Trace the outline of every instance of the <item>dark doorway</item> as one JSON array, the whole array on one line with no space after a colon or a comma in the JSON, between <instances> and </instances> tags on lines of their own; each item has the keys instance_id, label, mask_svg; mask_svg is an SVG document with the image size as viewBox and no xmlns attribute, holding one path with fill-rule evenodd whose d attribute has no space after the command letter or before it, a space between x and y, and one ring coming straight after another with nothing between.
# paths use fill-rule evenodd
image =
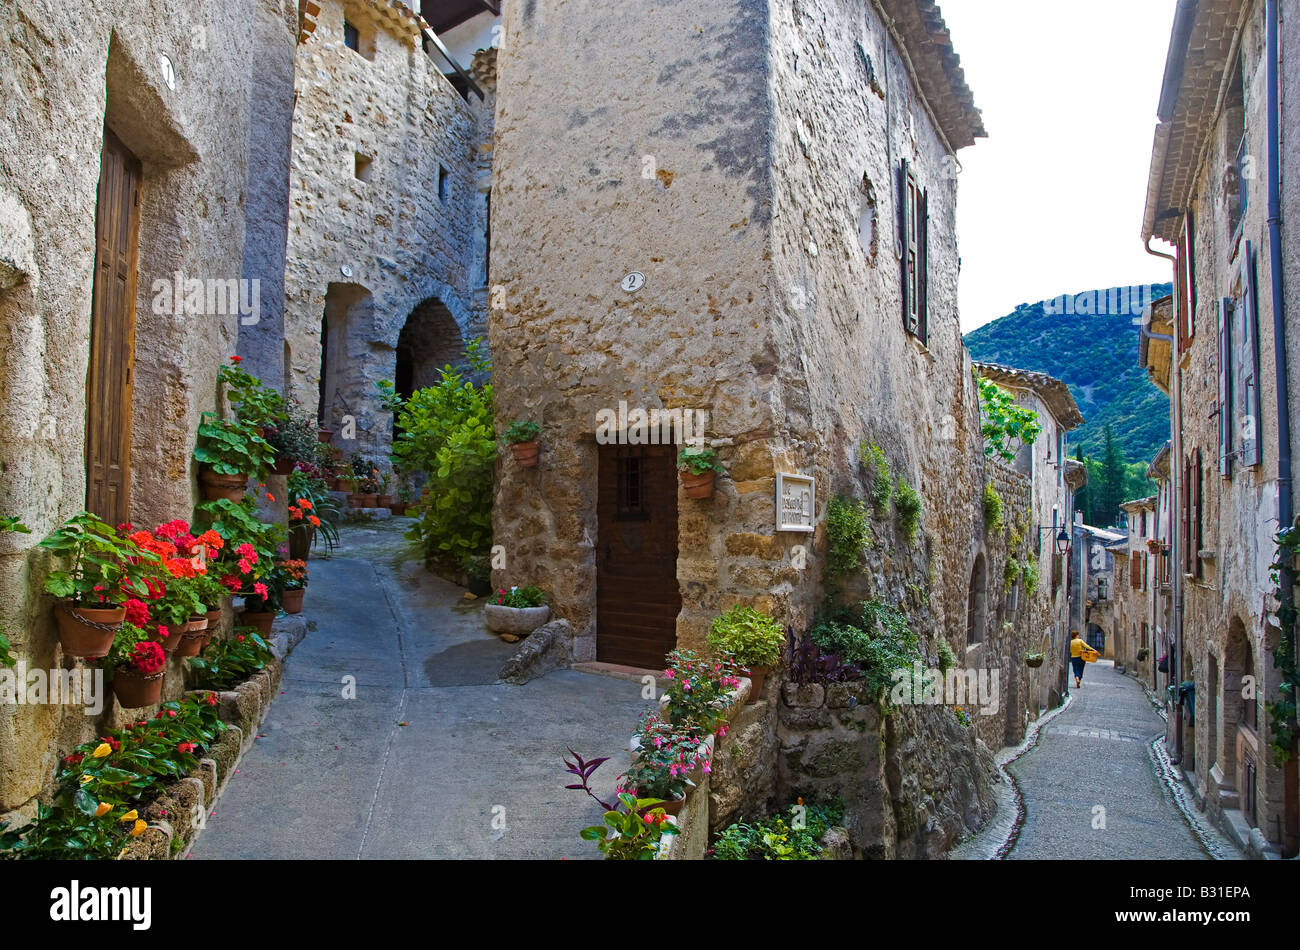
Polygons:
<instances>
[{"instance_id":1,"label":"dark doorway","mask_svg":"<svg viewBox=\"0 0 1300 950\"><path fill-rule=\"evenodd\" d=\"M86 433L87 509L113 525L130 520L130 478L131 414L141 170L140 162L111 131L105 128L97 199L95 276L93 288L87 396Z\"/></svg>"},{"instance_id":2,"label":"dark doorway","mask_svg":"<svg viewBox=\"0 0 1300 950\"><path fill-rule=\"evenodd\" d=\"M597 582L597 660L647 669L662 669L666 654L676 648L676 621L682 605L677 578L677 481L673 446L601 446L599 452Z\"/></svg>"}]
</instances>

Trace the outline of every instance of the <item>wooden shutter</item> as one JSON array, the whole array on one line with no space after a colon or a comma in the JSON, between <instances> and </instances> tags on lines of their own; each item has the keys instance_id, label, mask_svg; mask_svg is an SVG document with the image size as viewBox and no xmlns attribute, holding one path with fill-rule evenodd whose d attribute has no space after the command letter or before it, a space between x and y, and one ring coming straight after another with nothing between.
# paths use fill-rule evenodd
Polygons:
<instances>
[{"instance_id":1,"label":"wooden shutter","mask_svg":"<svg viewBox=\"0 0 1300 950\"><path fill-rule=\"evenodd\" d=\"M1139 589L1140 583L1140 572L1141 564L1139 551L1134 550L1130 552L1130 587L1135 590Z\"/></svg>"},{"instance_id":2,"label":"wooden shutter","mask_svg":"<svg viewBox=\"0 0 1300 950\"><path fill-rule=\"evenodd\" d=\"M1190 538L1194 542L1190 547L1192 573L1199 578L1202 574L1201 561L1198 553L1203 547L1204 500L1203 492L1204 482L1201 448L1197 447L1193 454L1193 462L1192 483L1193 487L1192 528L1193 532Z\"/></svg>"},{"instance_id":3,"label":"wooden shutter","mask_svg":"<svg viewBox=\"0 0 1300 950\"><path fill-rule=\"evenodd\" d=\"M1189 209L1184 220L1184 240L1185 256L1187 309L1185 324L1185 341L1188 345L1193 340L1196 330L1196 313L1198 301L1196 283L1195 253L1196 253L1194 214Z\"/></svg>"},{"instance_id":4,"label":"wooden shutter","mask_svg":"<svg viewBox=\"0 0 1300 950\"><path fill-rule=\"evenodd\" d=\"M1194 544L1192 534L1193 489L1192 478L1192 455L1188 454L1183 461L1183 484L1182 513L1183 529L1182 533L1183 543L1183 574L1189 574L1193 573L1194 555Z\"/></svg>"},{"instance_id":5,"label":"wooden shutter","mask_svg":"<svg viewBox=\"0 0 1300 950\"><path fill-rule=\"evenodd\" d=\"M1218 310L1218 396L1217 404L1218 424L1218 471L1221 476L1230 477L1232 472L1234 403L1232 389L1233 376L1232 367L1234 356L1232 343L1233 303L1230 298L1225 297L1220 300Z\"/></svg>"},{"instance_id":6,"label":"wooden shutter","mask_svg":"<svg viewBox=\"0 0 1300 950\"><path fill-rule=\"evenodd\" d=\"M133 352L140 204L140 163L112 132L105 128L97 204L96 233L96 258L90 332L90 356L87 382L86 429L87 509L113 525L129 520L129 502Z\"/></svg>"},{"instance_id":7,"label":"wooden shutter","mask_svg":"<svg viewBox=\"0 0 1300 950\"><path fill-rule=\"evenodd\" d=\"M916 331L915 316L918 304L917 283L917 236L913 225L916 212L916 188L909 161L902 159L900 167L901 220L900 229L903 255L902 266L902 282L903 322L905 331L913 335Z\"/></svg>"},{"instance_id":8,"label":"wooden shutter","mask_svg":"<svg viewBox=\"0 0 1300 950\"><path fill-rule=\"evenodd\" d=\"M1241 419L1241 463L1246 466L1259 466L1262 462L1261 440L1259 326L1257 284L1257 261L1252 242L1246 240L1242 266L1242 305L1236 309L1240 312L1241 338L1240 361L1240 384L1238 388L1239 412Z\"/></svg>"},{"instance_id":9,"label":"wooden shutter","mask_svg":"<svg viewBox=\"0 0 1300 950\"><path fill-rule=\"evenodd\" d=\"M918 295L916 319L916 334L923 344L928 342L928 190L917 192L917 218L915 223L918 234L917 245L918 273L917 277Z\"/></svg>"}]
</instances>

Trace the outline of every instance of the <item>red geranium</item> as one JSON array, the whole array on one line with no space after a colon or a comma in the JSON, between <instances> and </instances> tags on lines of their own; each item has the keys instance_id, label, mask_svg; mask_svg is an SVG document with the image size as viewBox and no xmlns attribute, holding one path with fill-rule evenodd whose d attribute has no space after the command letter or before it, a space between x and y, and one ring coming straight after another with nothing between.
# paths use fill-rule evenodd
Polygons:
<instances>
[{"instance_id":1,"label":"red geranium","mask_svg":"<svg viewBox=\"0 0 1300 950\"><path fill-rule=\"evenodd\" d=\"M147 676L155 674L162 670L166 661L165 653L161 645L152 641L143 641L136 644L132 649L130 656L130 662L139 672Z\"/></svg>"}]
</instances>

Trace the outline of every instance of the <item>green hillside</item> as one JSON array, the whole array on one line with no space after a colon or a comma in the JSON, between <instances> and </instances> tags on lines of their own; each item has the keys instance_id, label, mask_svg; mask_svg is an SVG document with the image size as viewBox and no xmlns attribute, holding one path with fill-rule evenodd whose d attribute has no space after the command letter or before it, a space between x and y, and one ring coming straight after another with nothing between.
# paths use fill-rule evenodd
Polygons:
<instances>
[{"instance_id":1,"label":"green hillside","mask_svg":"<svg viewBox=\"0 0 1300 950\"><path fill-rule=\"evenodd\" d=\"M964 339L974 359L1049 374L1065 381L1079 406L1086 423L1069 435L1071 455L1080 443L1086 456L1101 457L1104 430L1109 423L1126 462L1149 461L1169 436L1169 399L1150 382L1146 372L1138 366L1139 333L1131 313L1091 314L1047 311L1063 309L1059 300L1020 305L1015 311L967 334ZM1172 292L1170 283L1153 287L1155 299ZM1103 300L1110 291L1097 291L1095 300Z\"/></svg>"}]
</instances>

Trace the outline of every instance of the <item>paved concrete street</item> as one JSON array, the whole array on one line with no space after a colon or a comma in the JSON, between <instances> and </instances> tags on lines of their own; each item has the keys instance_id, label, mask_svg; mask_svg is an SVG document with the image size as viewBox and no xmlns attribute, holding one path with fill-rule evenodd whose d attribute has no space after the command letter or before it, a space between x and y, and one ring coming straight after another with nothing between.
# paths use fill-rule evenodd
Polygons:
<instances>
[{"instance_id":1,"label":"paved concrete street","mask_svg":"<svg viewBox=\"0 0 1300 950\"><path fill-rule=\"evenodd\" d=\"M1045 726L1037 745L1007 767L1018 782L1024 800L1025 822L1009 859L1208 859L1208 855L1195 836L1153 767L1147 746L1165 727L1137 682L1115 671L1109 661L1088 664L1080 690L1071 686L1074 698L1070 706Z\"/></svg>"},{"instance_id":2,"label":"paved concrete street","mask_svg":"<svg viewBox=\"0 0 1300 950\"><path fill-rule=\"evenodd\" d=\"M304 613L318 625L288 659L282 686L253 748L247 753L190 854L195 859L310 858L592 858L599 852L576 835L581 826L599 823L602 810L580 792L569 791L561 759L569 745L585 757L614 756L597 774L597 793L609 801L638 713L647 706L636 683L574 671L557 671L519 688L497 683L497 671L514 649L484 629L479 602L462 601L462 589L433 577L411 559L398 522L344 529L344 543L330 559L313 557ZM355 677L355 699L344 698L345 677Z\"/></svg>"}]
</instances>

